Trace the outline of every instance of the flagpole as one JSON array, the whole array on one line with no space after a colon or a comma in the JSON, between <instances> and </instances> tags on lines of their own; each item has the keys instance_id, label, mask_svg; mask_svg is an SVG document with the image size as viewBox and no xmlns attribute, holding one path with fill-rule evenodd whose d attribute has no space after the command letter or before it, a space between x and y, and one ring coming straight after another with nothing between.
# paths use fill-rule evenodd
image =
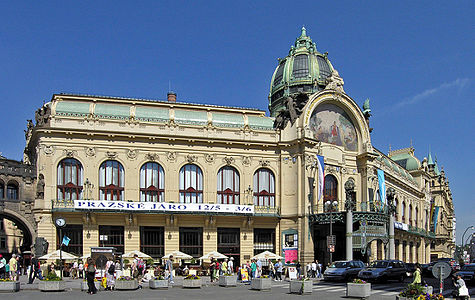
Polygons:
<instances>
[{"instance_id":1,"label":"flagpole","mask_svg":"<svg viewBox=\"0 0 475 300\"><path fill-rule=\"evenodd\" d=\"M63 242L62 237L63 239L62 234L62 228L60 228L60 236L61 240L60 249L60 277L62 280L63 276L63 270L62 253L62 248Z\"/></svg>"}]
</instances>

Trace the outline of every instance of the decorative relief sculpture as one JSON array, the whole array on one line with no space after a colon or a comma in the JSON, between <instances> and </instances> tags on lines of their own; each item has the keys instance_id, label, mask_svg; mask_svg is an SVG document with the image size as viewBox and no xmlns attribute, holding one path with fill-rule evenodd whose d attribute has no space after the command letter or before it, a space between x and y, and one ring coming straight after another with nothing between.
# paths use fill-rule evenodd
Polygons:
<instances>
[{"instance_id":1,"label":"decorative relief sculpture","mask_svg":"<svg viewBox=\"0 0 475 300\"><path fill-rule=\"evenodd\" d=\"M147 159L151 161L158 161L159 157L160 156L156 153L147 153L146 156Z\"/></svg>"},{"instance_id":2,"label":"decorative relief sculpture","mask_svg":"<svg viewBox=\"0 0 475 300\"><path fill-rule=\"evenodd\" d=\"M170 162L176 161L177 156L176 152L167 152L167 157L168 161L172 161Z\"/></svg>"},{"instance_id":3,"label":"decorative relief sculpture","mask_svg":"<svg viewBox=\"0 0 475 300\"><path fill-rule=\"evenodd\" d=\"M214 162L215 158L213 154L206 154L205 156L205 160L207 163L211 163Z\"/></svg>"},{"instance_id":4,"label":"decorative relief sculpture","mask_svg":"<svg viewBox=\"0 0 475 300\"><path fill-rule=\"evenodd\" d=\"M223 159L223 163L224 161L228 166L234 163L234 158L230 157L226 156L228 157L224 157Z\"/></svg>"},{"instance_id":5,"label":"decorative relief sculpture","mask_svg":"<svg viewBox=\"0 0 475 300\"><path fill-rule=\"evenodd\" d=\"M94 157L96 154L95 148L93 147L87 147L86 146L85 151L86 156L90 157Z\"/></svg>"},{"instance_id":6,"label":"decorative relief sculpture","mask_svg":"<svg viewBox=\"0 0 475 300\"><path fill-rule=\"evenodd\" d=\"M38 180L36 188L36 199L44 199L44 185L45 187L44 175L40 173L38 177Z\"/></svg>"},{"instance_id":7,"label":"decorative relief sculpture","mask_svg":"<svg viewBox=\"0 0 475 300\"><path fill-rule=\"evenodd\" d=\"M127 157L132 160L136 158L138 153L138 150L134 150L130 149L127 152Z\"/></svg>"},{"instance_id":8,"label":"decorative relief sculpture","mask_svg":"<svg viewBox=\"0 0 475 300\"><path fill-rule=\"evenodd\" d=\"M259 162L261 166L265 167L270 165L270 161L268 160L261 159Z\"/></svg>"},{"instance_id":9,"label":"decorative relief sculpture","mask_svg":"<svg viewBox=\"0 0 475 300\"><path fill-rule=\"evenodd\" d=\"M251 162L251 158L247 156L245 156L244 158L243 156L242 163L244 166L250 166Z\"/></svg>"},{"instance_id":10,"label":"decorative relief sculpture","mask_svg":"<svg viewBox=\"0 0 475 300\"><path fill-rule=\"evenodd\" d=\"M193 163L197 161L197 157L194 155L188 155L187 154L186 159L189 163Z\"/></svg>"},{"instance_id":11,"label":"decorative relief sculpture","mask_svg":"<svg viewBox=\"0 0 475 300\"><path fill-rule=\"evenodd\" d=\"M118 156L117 152L113 151L108 151L107 150L106 155L109 159L113 159L117 158L117 154Z\"/></svg>"},{"instance_id":12,"label":"decorative relief sculpture","mask_svg":"<svg viewBox=\"0 0 475 300\"><path fill-rule=\"evenodd\" d=\"M354 191L355 187L355 183L353 178L349 178L345 183L344 187L345 189L346 198L345 205L345 209L348 211L354 211L355 207L355 199L353 199Z\"/></svg>"},{"instance_id":13,"label":"decorative relief sculpture","mask_svg":"<svg viewBox=\"0 0 475 300\"><path fill-rule=\"evenodd\" d=\"M284 129L290 120L292 126L302 112L304 107L308 101L308 95L304 93L298 93L300 94L289 96L284 101L287 109L281 111L276 117L274 124L274 128L280 129Z\"/></svg>"},{"instance_id":14,"label":"decorative relief sculpture","mask_svg":"<svg viewBox=\"0 0 475 300\"><path fill-rule=\"evenodd\" d=\"M50 155L54 153L54 146L50 145L44 145L43 148L43 150L46 155Z\"/></svg>"},{"instance_id":15,"label":"decorative relief sculpture","mask_svg":"<svg viewBox=\"0 0 475 300\"><path fill-rule=\"evenodd\" d=\"M50 104L45 104L35 112L35 116L36 126L41 126L46 124L50 116L51 112L49 105Z\"/></svg>"},{"instance_id":16,"label":"decorative relief sculpture","mask_svg":"<svg viewBox=\"0 0 475 300\"><path fill-rule=\"evenodd\" d=\"M64 153L66 157L70 158L74 157L76 153L75 152L77 151L69 149L64 149L63 152Z\"/></svg>"}]
</instances>

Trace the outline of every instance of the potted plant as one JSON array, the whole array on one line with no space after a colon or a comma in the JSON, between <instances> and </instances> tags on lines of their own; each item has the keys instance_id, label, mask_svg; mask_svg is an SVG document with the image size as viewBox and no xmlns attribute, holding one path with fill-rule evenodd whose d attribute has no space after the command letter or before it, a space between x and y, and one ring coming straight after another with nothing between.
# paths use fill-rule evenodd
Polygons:
<instances>
[{"instance_id":1,"label":"potted plant","mask_svg":"<svg viewBox=\"0 0 475 300\"><path fill-rule=\"evenodd\" d=\"M347 284L346 295L347 297L366 298L370 296L371 294L371 284L364 281L360 279L354 279L353 282L348 282Z\"/></svg>"},{"instance_id":2,"label":"potted plant","mask_svg":"<svg viewBox=\"0 0 475 300\"><path fill-rule=\"evenodd\" d=\"M421 300L443 300L444 298L442 295L438 294L433 294L431 293L432 287L430 286L423 286L411 284L407 284L409 285L401 292L396 297L396 299L401 300L410 300L414 299Z\"/></svg>"},{"instance_id":3,"label":"potted plant","mask_svg":"<svg viewBox=\"0 0 475 300\"><path fill-rule=\"evenodd\" d=\"M183 288L201 288L202 284L202 280L199 276L193 275L189 275L185 277L183 281Z\"/></svg>"},{"instance_id":4,"label":"potted plant","mask_svg":"<svg viewBox=\"0 0 475 300\"><path fill-rule=\"evenodd\" d=\"M44 291L61 291L65 290L65 283L55 272L51 272L42 280L40 280L38 286L39 290Z\"/></svg>"},{"instance_id":5,"label":"potted plant","mask_svg":"<svg viewBox=\"0 0 475 300\"><path fill-rule=\"evenodd\" d=\"M251 281L251 289L256 290L264 291L265 290L271 290L272 283L271 282L271 278L268 277L270 276L264 275L259 278L253 278Z\"/></svg>"},{"instance_id":6,"label":"potted plant","mask_svg":"<svg viewBox=\"0 0 475 300\"><path fill-rule=\"evenodd\" d=\"M18 292L20 289L20 281L13 281L8 278L4 278L6 279L0 279L0 291L5 292Z\"/></svg>"},{"instance_id":7,"label":"potted plant","mask_svg":"<svg viewBox=\"0 0 475 300\"><path fill-rule=\"evenodd\" d=\"M163 275L160 275L156 277L149 281L149 287L152 289L167 289L169 288L168 279L167 281Z\"/></svg>"},{"instance_id":8,"label":"potted plant","mask_svg":"<svg viewBox=\"0 0 475 300\"><path fill-rule=\"evenodd\" d=\"M122 276L118 278L115 283L115 289L118 290L133 290L138 289L138 283L137 279L135 279L129 276Z\"/></svg>"},{"instance_id":9,"label":"potted plant","mask_svg":"<svg viewBox=\"0 0 475 300\"><path fill-rule=\"evenodd\" d=\"M88 286L87 281L88 280L84 279L81 284L81 291L88 291L89 287ZM94 279L94 284L97 290L100 290L101 285L100 282L96 279Z\"/></svg>"},{"instance_id":10,"label":"potted plant","mask_svg":"<svg viewBox=\"0 0 475 300\"><path fill-rule=\"evenodd\" d=\"M219 277L219 286L226 287L233 287L237 286L237 275L236 275L226 272L224 275Z\"/></svg>"},{"instance_id":11,"label":"potted plant","mask_svg":"<svg viewBox=\"0 0 475 300\"><path fill-rule=\"evenodd\" d=\"M290 293L299 294L311 294L312 292L313 281L308 278L301 277L297 280L291 280L290 283L289 287Z\"/></svg>"}]
</instances>

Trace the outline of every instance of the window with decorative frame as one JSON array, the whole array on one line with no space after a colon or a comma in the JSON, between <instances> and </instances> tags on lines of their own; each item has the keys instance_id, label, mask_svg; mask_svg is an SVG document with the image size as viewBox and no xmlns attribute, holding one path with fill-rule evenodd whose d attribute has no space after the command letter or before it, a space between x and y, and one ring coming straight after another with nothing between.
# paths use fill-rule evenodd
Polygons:
<instances>
[{"instance_id":1,"label":"window with decorative frame","mask_svg":"<svg viewBox=\"0 0 475 300\"><path fill-rule=\"evenodd\" d=\"M140 172L140 201L145 202L161 202L165 201L164 195L165 191L164 187L165 181L164 171L161 165L155 162L147 162L141 167Z\"/></svg>"},{"instance_id":2,"label":"window with decorative frame","mask_svg":"<svg viewBox=\"0 0 475 300\"><path fill-rule=\"evenodd\" d=\"M264 168L259 168L254 174L253 182L254 186L254 191L253 195L254 199L254 205L258 206L262 206L275 207L275 178L274 174L271 170Z\"/></svg>"},{"instance_id":3,"label":"window with decorative frame","mask_svg":"<svg viewBox=\"0 0 475 300\"><path fill-rule=\"evenodd\" d=\"M164 235L164 227L144 226L140 226L140 251L145 253L149 255L155 259L160 259L164 254L164 243L165 238Z\"/></svg>"},{"instance_id":4,"label":"window with decorative frame","mask_svg":"<svg viewBox=\"0 0 475 300\"><path fill-rule=\"evenodd\" d=\"M217 203L222 204L240 204L240 179L239 172L233 167L229 166L225 166L219 169L217 177Z\"/></svg>"},{"instance_id":5,"label":"window with decorative frame","mask_svg":"<svg viewBox=\"0 0 475 300\"><path fill-rule=\"evenodd\" d=\"M125 174L124 169L121 163L117 161L113 160L107 160L102 163L99 170L99 182L100 200L124 200L124 188Z\"/></svg>"},{"instance_id":6,"label":"window with decorative frame","mask_svg":"<svg viewBox=\"0 0 475 300\"><path fill-rule=\"evenodd\" d=\"M179 189L180 203L203 203L203 174L201 169L197 165L193 164L188 164L183 166L180 170L179 177Z\"/></svg>"},{"instance_id":7,"label":"window with decorative frame","mask_svg":"<svg viewBox=\"0 0 475 300\"><path fill-rule=\"evenodd\" d=\"M203 227L179 227L179 250L196 258L197 258L203 255Z\"/></svg>"},{"instance_id":8,"label":"window with decorative frame","mask_svg":"<svg viewBox=\"0 0 475 300\"><path fill-rule=\"evenodd\" d=\"M72 158L68 158L60 161L57 168L57 200L81 200L83 192L83 168L81 163L76 159Z\"/></svg>"},{"instance_id":9,"label":"window with decorative frame","mask_svg":"<svg viewBox=\"0 0 475 300\"><path fill-rule=\"evenodd\" d=\"M19 199L19 186L17 182L13 181L7 184L6 192L7 192L6 198L8 199L15 200Z\"/></svg>"},{"instance_id":10,"label":"window with decorative frame","mask_svg":"<svg viewBox=\"0 0 475 300\"><path fill-rule=\"evenodd\" d=\"M338 184L337 180L335 176L329 174L325 176L324 181L324 203L328 202L329 200L332 204L334 201L338 201Z\"/></svg>"}]
</instances>

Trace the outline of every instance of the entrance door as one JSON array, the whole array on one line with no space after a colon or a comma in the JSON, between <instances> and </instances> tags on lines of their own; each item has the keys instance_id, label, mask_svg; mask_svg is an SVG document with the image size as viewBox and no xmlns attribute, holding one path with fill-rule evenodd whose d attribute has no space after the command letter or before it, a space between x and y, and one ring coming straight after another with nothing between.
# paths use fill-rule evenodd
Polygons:
<instances>
[{"instance_id":1,"label":"entrance door","mask_svg":"<svg viewBox=\"0 0 475 300\"><path fill-rule=\"evenodd\" d=\"M240 265L240 228L218 228L217 231L218 234L217 251L229 257L229 258L234 257L234 269Z\"/></svg>"}]
</instances>

